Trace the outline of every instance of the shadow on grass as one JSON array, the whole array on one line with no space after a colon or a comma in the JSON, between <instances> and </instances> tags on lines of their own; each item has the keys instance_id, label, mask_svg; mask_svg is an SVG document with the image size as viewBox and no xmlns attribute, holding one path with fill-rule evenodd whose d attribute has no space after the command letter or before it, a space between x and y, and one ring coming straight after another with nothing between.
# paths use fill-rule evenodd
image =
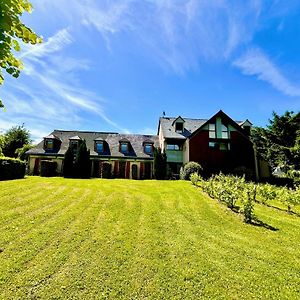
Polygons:
<instances>
[{"instance_id":1,"label":"shadow on grass","mask_svg":"<svg viewBox=\"0 0 300 300\"><path fill-rule=\"evenodd\" d=\"M267 207L276 209L277 210L288 213L289 214L294 215L300 217L300 213L294 212L294 211L282 208L268 204L265 204Z\"/></svg>"},{"instance_id":2,"label":"shadow on grass","mask_svg":"<svg viewBox=\"0 0 300 300\"><path fill-rule=\"evenodd\" d=\"M269 230L274 231L278 231L279 229L272 226L260 220L256 217L253 217L253 218L250 224L258 227L262 227Z\"/></svg>"}]
</instances>

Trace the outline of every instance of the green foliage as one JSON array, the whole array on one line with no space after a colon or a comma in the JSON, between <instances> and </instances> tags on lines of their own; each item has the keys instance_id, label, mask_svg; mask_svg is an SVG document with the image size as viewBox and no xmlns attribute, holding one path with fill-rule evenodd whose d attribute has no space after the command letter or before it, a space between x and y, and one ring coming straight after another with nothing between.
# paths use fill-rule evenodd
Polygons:
<instances>
[{"instance_id":1,"label":"green foliage","mask_svg":"<svg viewBox=\"0 0 300 300\"><path fill-rule=\"evenodd\" d=\"M17 154L17 158L24 161L27 159L27 156L26 152L34 147L35 147L35 145L29 144L25 144L23 147L16 149L15 153Z\"/></svg>"},{"instance_id":2,"label":"green foliage","mask_svg":"<svg viewBox=\"0 0 300 300\"><path fill-rule=\"evenodd\" d=\"M17 159L10 158L1 156L3 157L0 157L0 180L8 180L24 178L25 174L26 167L25 163Z\"/></svg>"},{"instance_id":3,"label":"green foliage","mask_svg":"<svg viewBox=\"0 0 300 300\"><path fill-rule=\"evenodd\" d=\"M14 52L20 51L20 46L19 42L20 40L26 43L36 44L42 42L42 39L35 34L32 30L23 23L20 18L24 12L32 13L32 6L28 0L1 0L0 9L0 67L8 73L14 77L18 77L23 66L21 60L15 57ZM0 68L0 86L4 81L4 77L2 72ZM0 98L0 107L3 107L3 104Z\"/></svg>"},{"instance_id":4,"label":"green foliage","mask_svg":"<svg viewBox=\"0 0 300 300\"><path fill-rule=\"evenodd\" d=\"M0 156L4 155L3 154L3 153L2 149L4 145L5 139L3 135L0 135Z\"/></svg>"},{"instance_id":5,"label":"green foliage","mask_svg":"<svg viewBox=\"0 0 300 300\"><path fill-rule=\"evenodd\" d=\"M57 162L52 161L42 160L41 163L41 169L40 176L45 177L52 177L58 175L56 174Z\"/></svg>"},{"instance_id":6,"label":"green foliage","mask_svg":"<svg viewBox=\"0 0 300 300\"><path fill-rule=\"evenodd\" d=\"M265 128L257 127L252 129L251 136L256 146L259 157L267 161L271 167L282 166L292 166L296 169L300 169L300 112L296 113L288 111L281 116L273 112L272 120L269 120L269 125Z\"/></svg>"},{"instance_id":7,"label":"green foliage","mask_svg":"<svg viewBox=\"0 0 300 300\"><path fill-rule=\"evenodd\" d=\"M71 148L69 147L65 153L64 157L63 168L63 176L66 178L70 178L74 177L74 154Z\"/></svg>"},{"instance_id":8,"label":"green foliage","mask_svg":"<svg viewBox=\"0 0 300 300\"><path fill-rule=\"evenodd\" d=\"M252 180L254 179L254 175L253 170L250 169L244 166L240 166L235 168L234 167L232 174L237 176L239 177L243 177L247 180Z\"/></svg>"},{"instance_id":9,"label":"green foliage","mask_svg":"<svg viewBox=\"0 0 300 300\"><path fill-rule=\"evenodd\" d=\"M162 180L166 178L167 172L167 158L165 153L166 152L162 153L160 148L154 148L153 156L154 158L153 167L154 165L154 177L159 180Z\"/></svg>"},{"instance_id":10,"label":"green foliage","mask_svg":"<svg viewBox=\"0 0 300 300\"><path fill-rule=\"evenodd\" d=\"M199 163L195 162L188 162L188 163L181 167L180 172L180 179L185 180L190 180L190 178L191 174L195 173L200 174L202 170L202 168Z\"/></svg>"},{"instance_id":11,"label":"green foliage","mask_svg":"<svg viewBox=\"0 0 300 300\"><path fill-rule=\"evenodd\" d=\"M190 181L191 181L193 185L197 186L199 181L203 180L202 179L201 175L200 175L197 173L192 173L190 176Z\"/></svg>"},{"instance_id":12,"label":"green foliage","mask_svg":"<svg viewBox=\"0 0 300 300\"><path fill-rule=\"evenodd\" d=\"M248 183L246 192L247 196L246 200L243 201L243 205L244 205L243 209L244 217L244 221L247 223L251 223L254 217L254 202L256 202L256 192L257 186L254 184L249 184Z\"/></svg>"},{"instance_id":13,"label":"green foliage","mask_svg":"<svg viewBox=\"0 0 300 300\"><path fill-rule=\"evenodd\" d=\"M86 146L86 142L84 140L80 143L79 147L78 152L76 156L75 166L76 170L77 177L80 178L90 178L91 174L91 170L90 153Z\"/></svg>"},{"instance_id":14,"label":"green foliage","mask_svg":"<svg viewBox=\"0 0 300 300\"><path fill-rule=\"evenodd\" d=\"M17 149L21 148L30 143L30 134L28 130L23 125L21 126L15 126L6 131L6 132L3 137L2 146L2 151L5 156L10 157L16 158L18 155L16 152Z\"/></svg>"}]
</instances>

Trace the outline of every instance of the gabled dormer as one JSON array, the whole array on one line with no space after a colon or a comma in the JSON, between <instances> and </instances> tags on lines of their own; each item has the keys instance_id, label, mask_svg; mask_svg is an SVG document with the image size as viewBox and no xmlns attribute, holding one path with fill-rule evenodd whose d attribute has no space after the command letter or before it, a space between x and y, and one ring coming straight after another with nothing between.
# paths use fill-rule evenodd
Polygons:
<instances>
[{"instance_id":1,"label":"gabled dormer","mask_svg":"<svg viewBox=\"0 0 300 300\"><path fill-rule=\"evenodd\" d=\"M128 139L124 138L120 140L119 141L119 152L120 152L124 154L126 154L130 152L130 141Z\"/></svg>"},{"instance_id":2,"label":"gabled dormer","mask_svg":"<svg viewBox=\"0 0 300 300\"><path fill-rule=\"evenodd\" d=\"M175 132L180 133L182 133L184 130L184 126L185 120L180 116L179 116L173 121L172 125L174 128Z\"/></svg>"},{"instance_id":3,"label":"gabled dormer","mask_svg":"<svg viewBox=\"0 0 300 300\"><path fill-rule=\"evenodd\" d=\"M78 151L80 143L83 140L78 136L74 136L70 138L69 139L69 146L75 154Z\"/></svg>"},{"instance_id":4,"label":"gabled dormer","mask_svg":"<svg viewBox=\"0 0 300 300\"><path fill-rule=\"evenodd\" d=\"M253 125L247 118L246 120L238 124L244 129L245 134L249 136L250 134L251 128Z\"/></svg>"},{"instance_id":5,"label":"gabled dormer","mask_svg":"<svg viewBox=\"0 0 300 300\"><path fill-rule=\"evenodd\" d=\"M154 142L152 141L153 140L147 139L143 142L143 146L144 152L145 154L152 155L153 153L153 148Z\"/></svg>"},{"instance_id":6,"label":"gabled dormer","mask_svg":"<svg viewBox=\"0 0 300 300\"><path fill-rule=\"evenodd\" d=\"M44 143L43 147L46 152L58 152L59 149L61 144L61 140L56 136L53 134L51 134L45 137L44 138Z\"/></svg>"},{"instance_id":7,"label":"gabled dormer","mask_svg":"<svg viewBox=\"0 0 300 300\"><path fill-rule=\"evenodd\" d=\"M104 150L105 146L105 142L100 136L98 139L97 137L94 141L94 148L95 152L97 152L99 154L103 154L105 149Z\"/></svg>"}]
</instances>

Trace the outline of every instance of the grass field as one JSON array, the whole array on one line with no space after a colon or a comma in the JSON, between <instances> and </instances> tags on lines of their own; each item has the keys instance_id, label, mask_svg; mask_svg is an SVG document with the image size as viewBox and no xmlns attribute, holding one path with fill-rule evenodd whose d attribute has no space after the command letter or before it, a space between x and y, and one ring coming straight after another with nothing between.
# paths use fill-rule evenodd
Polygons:
<instances>
[{"instance_id":1,"label":"grass field","mask_svg":"<svg viewBox=\"0 0 300 300\"><path fill-rule=\"evenodd\" d=\"M188 182L176 181L141 181L92 179L86 180L29 177L23 180L0 182L0 299L195 299L300 299L300 217L257 204L255 212L259 219L279 230L275 231L266 228L243 224L243 218L206 196Z\"/></svg>"}]
</instances>

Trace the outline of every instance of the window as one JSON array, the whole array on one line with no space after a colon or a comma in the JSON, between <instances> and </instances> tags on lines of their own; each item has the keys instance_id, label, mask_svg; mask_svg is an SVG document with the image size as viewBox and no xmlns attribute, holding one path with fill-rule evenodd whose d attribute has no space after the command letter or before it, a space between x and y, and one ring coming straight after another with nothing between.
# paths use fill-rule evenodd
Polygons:
<instances>
[{"instance_id":1,"label":"window","mask_svg":"<svg viewBox=\"0 0 300 300\"><path fill-rule=\"evenodd\" d=\"M173 150L177 151L181 150L179 145L175 144L167 144L167 150Z\"/></svg>"},{"instance_id":2,"label":"window","mask_svg":"<svg viewBox=\"0 0 300 300\"><path fill-rule=\"evenodd\" d=\"M102 153L104 150L103 142L96 142L96 152L98 153Z\"/></svg>"},{"instance_id":3,"label":"window","mask_svg":"<svg viewBox=\"0 0 300 300\"><path fill-rule=\"evenodd\" d=\"M144 147L144 152L147 154L152 154L152 150L153 148L152 144L145 144Z\"/></svg>"},{"instance_id":4,"label":"window","mask_svg":"<svg viewBox=\"0 0 300 300\"><path fill-rule=\"evenodd\" d=\"M229 137L228 129L227 126L226 126L222 124L222 139L228 139Z\"/></svg>"},{"instance_id":5,"label":"window","mask_svg":"<svg viewBox=\"0 0 300 300\"><path fill-rule=\"evenodd\" d=\"M52 150L53 148L54 143L52 139L46 139L44 142L44 146L45 150Z\"/></svg>"},{"instance_id":6,"label":"window","mask_svg":"<svg viewBox=\"0 0 300 300\"><path fill-rule=\"evenodd\" d=\"M225 151L229 151L230 149L230 143L214 142L209 142L209 148L217 150Z\"/></svg>"},{"instance_id":7,"label":"window","mask_svg":"<svg viewBox=\"0 0 300 300\"><path fill-rule=\"evenodd\" d=\"M78 141L74 140L71 140L70 143L70 147L74 153L75 152L78 150Z\"/></svg>"},{"instance_id":8,"label":"window","mask_svg":"<svg viewBox=\"0 0 300 300\"><path fill-rule=\"evenodd\" d=\"M209 138L216 138L216 125L214 124L209 124Z\"/></svg>"},{"instance_id":9,"label":"window","mask_svg":"<svg viewBox=\"0 0 300 300\"><path fill-rule=\"evenodd\" d=\"M175 123L175 131L178 132L182 133L183 131L183 123L179 122Z\"/></svg>"},{"instance_id":10,"label":"window","mask_svg":"<svg viewBox=\"0 0 300 300\"><path fill-rule=\"evenodd\" d=\"M123 153L127 153L128 151L128 143L121 143L120 146L120 151Z\"/></svg>"}]
</instances>

